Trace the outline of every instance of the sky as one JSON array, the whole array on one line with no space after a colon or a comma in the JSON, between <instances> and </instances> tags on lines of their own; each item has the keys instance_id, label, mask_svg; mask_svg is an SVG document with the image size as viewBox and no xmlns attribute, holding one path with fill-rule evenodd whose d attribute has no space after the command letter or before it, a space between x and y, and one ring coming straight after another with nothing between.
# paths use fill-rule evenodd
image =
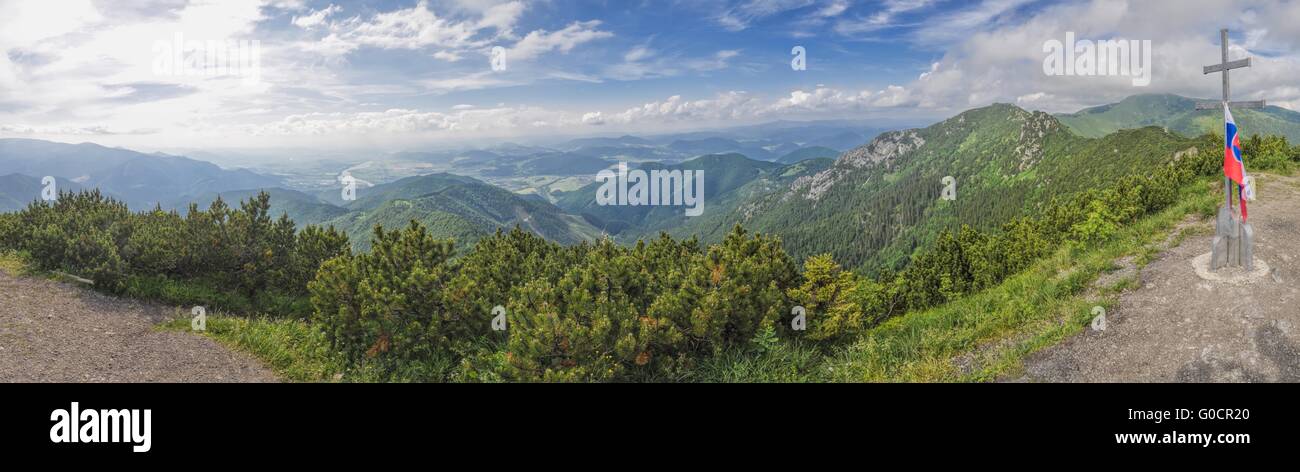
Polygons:
<instances>
[{"instance_id":1,"label":"sky","mask_svg":"<svg viewBox=\"0 0 1300 472\"><path fill-rule=\"evenodd\" d=\"M0 136L96 143L140 149L292 147L413 149L464 142L541 139L550 136L648 134L787 120L852 119L913 123L939 120L971 108L1002 102L1050 112L1070 112L1143 93L1174 93L1196 97L1218 97L1220 78L1202 75L1202 66L1220 62L1219 28L1231 28L1232 59L1253 56L1252 68L1233 72L1234 100L1260 99L1300 111L1300 0L890 0L868 1L833 0L394 0L390 1L300 0L0 0ZM1048 75L1044 69L1048 41L1066 42L1068 32L1080 40L1150 40L1151 82L1141 87L1122 75ZM806 68L791 67L800 47Z\"/></svg>"}]
</instances>

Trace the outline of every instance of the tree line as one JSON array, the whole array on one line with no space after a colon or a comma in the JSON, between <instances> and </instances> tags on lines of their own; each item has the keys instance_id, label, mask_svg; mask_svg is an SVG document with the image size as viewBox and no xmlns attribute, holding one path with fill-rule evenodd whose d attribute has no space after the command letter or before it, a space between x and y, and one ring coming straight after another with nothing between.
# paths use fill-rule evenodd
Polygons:
<instances>
[{"instance_id":1,"label":"tree line","mask_svg":"<svg viewBox=\"0 0 1300 472\"><path fill-rule=\"evenodd\" d=\"M1056 197L1029 216L1016 218L991 231L966 226L940 232L931 246L912 255L903 269L885 268L871 276L849 271L825 253L796 262L778 239L735 227L719 244L702 245L697 238L677 239L665 235L624 246L607 239L570 245L557 244L517 227L482 239L466 251L457 252L452 241L435 239L417 222L396 230L375 227L370 251L352 254L346 236L331 228L308 227L296 232L292 220L268 216L269 198L264 193L231 208L219 199L205 210L192 205L185 215L158 209L136 213L96 191L62 194L55 202L34 202L20 212L0 215L0 247L23 252L39 268L89 276L102 291L190 304L226 303L237 311L308 317L352 367L393 381L625 381L684 378L701 359L771 341L812 343L827 350L856 338L888 318L939 305L998 284L1061 247L1089 248L1108 241L1123 226L1174 203L1180 189L1201 177L1220 174L1222 136L1206 135L1196 143L1201 152L1151 168L1145 175L1128 175L1107 186ZM1289 168L1300 161L1300 149L1271 137L1246 145L1249 169ZM794 329L802 312L806 329Z\"/></svg>"}]
</instances>

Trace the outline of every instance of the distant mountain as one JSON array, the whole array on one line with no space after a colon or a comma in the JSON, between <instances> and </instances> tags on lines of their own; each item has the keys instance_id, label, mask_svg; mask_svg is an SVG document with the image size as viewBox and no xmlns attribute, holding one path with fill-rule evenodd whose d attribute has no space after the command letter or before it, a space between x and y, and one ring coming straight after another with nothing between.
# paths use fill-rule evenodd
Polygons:
<instances>
[{"instance_id":1,"label":"distant mountain","mask_svg":"<svg viewBox=\"0 0 1300 472\"><path fill-rule=\"evenodd\" d=\"M576 217L567 215L550 203L518 195L472 178L445 174L432 174L407 178L359 191L357 200L345 206L347 213L322 223L334 225L347 233L357 248L368 249L373 226L382 225L390 230L405 227L411 219L422 222L436 238L455 238L459 248L464 248L499 228L510 229L517 225L558 243L571 244L598 237L599 231Z\"/></svg>"},{"instance_id":2,"label":"distant mountain","mask_svg":"<svg viewBox=\"0 0 1300 472\"><path fill-rule=\"evenodd\" d=\"M636 146L652 146L654 143L644 138L628 135L616 138L606 138L602 137L573 139L557 146L558 148L571 151L586 147L613 147Z\"/></svg>"},{"instance_id":3,"label":"distant mountain","mask_svg":"<svg viewBox=\"0 0 1300 472\"><path fill-rule=\"evenodd\" d=\"M776 159L775 162L786 164L793 164L804 160L822 158L836 158L841 152L834 149L822 146L809 146L811 147L802 148L795 150Z\"/></svg>"},{"instance_id":4,"label":"distant mountain","mask_svg":"<svg viewBox=\"0 0 1300 472\"><path fill-rule=\"evenodd\" d=\"M526 175L569 175L592 174L609 167L611 163L603 159L581 154L562 152L551 152L532 156L527 160L519 164L519 171Z\"/></svg>"},{"instance_id":5,"label":"distant mountain","mask_svg":"<svg viewBox=\"0 0 1300 472\"><path fill-rule=\"evenodd\" d=\"M209 193L242 189L275 187L281 185L280 179L260 175L246 170L227 170L210 163L177 156L158 154L147 154L86 143L76 145L28 139L0 139L0 174L17 173L30 176L53 176L66 179L88 188L96 188L125 202L134 209L146 209L160 203L166 205L176 201Z\"/></svg>"},{"instance_id":6,"label":"distant mountain","mask_svg":"<svg viewBox=\"0 0 1300 472\"><path fill-rule=\"evenodd\" d=\"M42 177L36 177L18 174L0 175L0 212L18 211L24 208L30 203L41 199L41 194L45 187L42 182ZM74 192L82 190L82 186L62 178L55 177L55 191L60 192Z\"/></svg>"},{"instance_id":7,"label":"distant mountain","mask_svg":"<svg viewBox=\"0 0 1300 472\"><path fill-rule=\"evenodd\" d=\"M756 160L769 160L773 157L770 151L758 145L746 144L732 139L717 137L692 140L677 140L668 145L669 149L686 155L695 156L710 154L737 153Z\"/></svg>"},{"instance_id":8,"label":"distant mountain","mask_svg":"<svg viewBox=\"0 0 1300 472\"><path fill-rule=\"evenodd\" d=\"M876 135L847 131L838 133L824 136L815 137L806 142L807 145L825 147L840 150L847 150L864 144Z\"/></svg>"},{"instance_id":9,"label":"distant mountain","mask_svg":"<svg viewBox=\"0 0 1300 472\"><path fill-rule=\"evenodd\" d=\"M1147 94L1131 96L1117 103L1090 108L1074 113L1057 115L1058 119L1076 133L1089 137L1099 137L1119 130L1153 126L1166 128L1170 131L1189 137L1198 136L1208 132L1223 133L1223 113L1219 110L1196 110L1195 105L1198 100L1170 94ZM1246 109L1232 109L1233 117L1246 137L1253 134L1286 136L1291 143L1300 143L1300 113L1276 106L1268 106L1260 110Z\"/></svg>"},{"instance_id":10,"label":"distant mountain","mask_svg":"<svg viewBox=\"0 0 1300 472\"><path fill-rule=\"evenodd\" d=\"M883 133L869 143L840 155L830 167L799 175L781 185L749 187L750 193L729 212L714 206L672 233L698 233L706 241L719 240L730 226L740 223L755 231L780 236L791 253L799 258L829 252L848 267L869 270L885 267L901 268L916 250L930 245L941 231L967 225L989 231L1014 218L1025 215L1052 198L1100 186L1121 176L1148 171L1193 145L1192 140L1152 127L1117 132L1100 138L1086 138L1073 133L1049 114L1027 111L1011 105L999 104L968 111L926 128ZM944 176L956 179L957 200L939 200ZM1114 158L1123 151L1124 159Z\"/></svg>"},{"instance_id":11,"label":"distant mountain","mask_svg":"<svg viewBox=\"0 0 1300 472\"><path fill-rule=\"evenodd\" d=\"M280 188L231 191L205 194L185 202L178 202L174 206L183 213L191 202L197 205L201 209L207 208L219 195L230 207L237 207L239 203L255 197L259 192L266 191L270 197L270 215L275 219L284 213L300 227L310 224L323 223L348 213L347 209L327 203L311 195L298 191Z\"/></svg>"},{"instance_id":12,"label":"distant mountain","mask_svg":"<svg viewBox=\"0 0 1300 472\"><path fill-rule=\"evenodd\" d=\"M589 146L576 149L570 152L574 154L602 158L608 160L673 160L679 158L680 154L659 147L633 146Z\"/></svg>"},{"instance_id":13,"label":"distant mountain","mask_svg":"<svg viewBox=\"0 0 1300 472\"><path fill-rule=\"evenodd\" d=\"M622 233L637 234L649 230L677 226L686 219L683 206L662 206L598 205L596 201L597 191L603 183L596 182L573 191L556 193L557 206L572 214L580 215L595 227L615 235ZM721 196L741 187L764 175L785 167L776 163L754 160L739 153L706 155L676 164L652 162L633 167L648 171L657 170L703 170L705 182L704 191L706 212L715 211L712 207Z\"/></svg>"}]
</instances>

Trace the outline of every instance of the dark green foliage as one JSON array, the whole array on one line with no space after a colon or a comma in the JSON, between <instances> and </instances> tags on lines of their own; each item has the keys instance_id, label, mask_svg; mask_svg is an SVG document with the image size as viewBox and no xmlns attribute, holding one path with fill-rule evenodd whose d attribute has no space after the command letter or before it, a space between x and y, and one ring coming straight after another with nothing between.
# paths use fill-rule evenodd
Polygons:
<instances>
[{"instance_id":1,"label":"dark green foliage","mask_svg":"<svg viewBox=\"0 0 1300 472\"><path fill-rule=\"evenodd\" d=\"M841 152L822 146L810 146L793 151L776 159L775 162L786 164L793 164L804 160L820 158L836 158Z\"/></svg>"},{"instance_id":2,"label":"dark green foliage","mask_svg":"<svg viewBox=\"0 0 1300 472\"><path fill-rule=\"evenodd\" d=\"M240 209L231 209L218 197L205 211L192 204L186 216L156 208L150 211L133 213L122 203L94 191L61 194L55 202L34 201L25 210L1 217L0 247L26 251L39 269L66 272L91 279L99 290L180 304L193 304L234 311L263 311L276 314L306 316L311 308L306 301L306 285L324 260L348 253L347 237L334 230L308 226L301 234L295 233L293 222L286 217L274 221L269 215L270 201L265 192L240 204Z\"/></svg>"},{"instance_id":3,"label":"dark green foliage","mask_svg":"<svg viewBox=\"0 0 1300 472\"><path fill-rule=\"evenodd\" d=\"M1179 190L1202 176L1220 176L1222 137L1209 135L1187 142L1155 133L1168 141L1136 149L1146 154L1134 156L1133 172L1097 171L1075 163L1043 161L1036 170L1058 175L1074 172L1091 185L1057 182L1068 190L1053 194L1011 178L1005 187L1033 197L1025 213L991 214L984 224L935 225L933 239L906 252L905 264L884 264L869 277L852 272L832 253L806 258L801 272L780 239L733 226L713 245L662 235L624 246L607 239L564 246L518 227L482 238L461 252L414 220L397 232L374 227L370 251L352 255L348 238L338 231L309 226L296 233L288 218L271 219L266 195L244 201L234 210L218 197L203 211L192 205L185 216L157 209L137 214L96 192L65 194L55 203L36 202L20 213L0 215L0 248L26 251L41 269L67 271L91 278L104 290L177 303L204 303L234 310L289 314L312 313L313 323L360 378L423 381L619 381L683 379L714 360L744 353L760 359L829 353L891 317L940 305L997 285L1060 248L1090 249L1113 239L1120 228L1172 204ZM1285 142L1261 142L1249 169L1264 170L1292 165L1298 153ZM1107 137L1073 150L1100 159L1116 142ZM807 332L790 328L795 306L806 309ZM504 307L506 330L492 330L493 307ZM1154 134L1141 130L1123 140ZM892 178L904 179L905 165ZM1165 156L1168 147L1185 151Z\"/></svg>"},{"instance_id":4,"label":"dark green foliage","mask_svg":"<svg viewBox=\"0 0 1300 472\"><path fill-rule=\"evenodd\" d=\"M553 241L569 244L593 238L599 231L577 218L564 214L560 209L544 201L529 199L472 178L447 174L432 174L406 178L358 191L358 199L345 205L350 212L327 221L348 235L357 250L368 250L374 226L402 227L412 220L418 221L437 238L453 240L462 247L468 247L480 238L490 235L498 229L520 225Z\"/></svg>"},{"instance_id":5,"label":"dark green foliage","mask_svg":"<svg viewBox=\"0 0 1300 472\"><path fill-rule=\"evenodd\" d=\"M850 339L892 316L933 307L996 285L1062 245L1093 247L1111 239L1119 227L1171 204L1176 190L1193 180L1209 153L1188 153L1175 162L1153 166L1148 174L1119 177L1112 186L1073 193L1046 203L1037 217L1019 217L988 233L966 225L954 232L941 231L930 248L916 253L901 273L886 269L873 279L844 270L828 254L807 259L801 273L778 239L748 233L737 225L720 243L703 248L695 239L680 241L665 235L627 247L607 239L564 247L519 229L483 239L462 257L452 259L450 243L435 241L420 224L392 234L377 228L372 253L327 261L311 288L318 321L333 344L367 374L393 380L556 381L617 381L684 378L706 358L739 351L784 349L783 342L805 339L821 350ZM491 328L494 306L504 307L508 322L504 333ZM805 308L808 331L791 330L794 306Z\"/></svg>"},{"instance_id":6,"label":"dark green foliage","mask_svg":"<svg viewBox=\"0 0 1300 472\"><path fill-rule=\"evenodd\" d=\"M694 240L676 241L665 236L627 248L608 240L563 247L518 229L483 239L463 258L448 262L451 244L436 242L416 223L401 232L387 233L377 228L372 253L328 261L311 287L318 319L337 348L359 364L382 368L392 379L410 379L414 371L429 375L415 380L448 380L452 379L580 381L615 380L668 375L690 366L693 359L747 344L762 328L776 328L792 307L784 293L798 281L798 270L774 239L749 235L739 227L721 244L702 250ZM506 332L492 331L493 306L503 306L508 320ZM444 366L449 358L459 364L455 373L435 368L411 370L412 360Z\"/></svg>"},{"instance_id":7,"label":"dark green foliage","mask_svg":"<svg viewBox=\"0 0 1300 472\"><path fill-rule=\"evenodd\" d=\"M965 225L990 234L1016 218L1040 215L1049 204L1092 189L1113 188L1125 177L1142 178L1199 143L1153 127L1123 131L1092 140L1072 133L1050 115L1023 110L1011 105L998 104L969 111L923 129L883 133L870 144L842 154L829 169L814 170L787 182L756 180L739 202L711 201L703 214L666 231L675 236L699 235L704 242L720 241L728 228L739 223L754 231L779 236L793 257L800 259L826 253L848 269L873 274L906 268L914 256L932 247L944 230L955 234ZM957 196L955 202L940 199L944 177L955 177Z\"/></svg>"}]
</instances>

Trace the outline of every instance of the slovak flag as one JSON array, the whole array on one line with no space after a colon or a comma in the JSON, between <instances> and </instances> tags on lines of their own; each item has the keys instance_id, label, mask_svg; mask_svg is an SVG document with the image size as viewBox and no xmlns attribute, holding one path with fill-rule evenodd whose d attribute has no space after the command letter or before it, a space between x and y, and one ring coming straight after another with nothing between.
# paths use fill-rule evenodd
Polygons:
<instances>
[{"instance_id":1,"label":"slovak flag","mask_svg":"<svg viewBox=\"0 0 1300 472\"><path fill-rule=\"evenodd\" d=\"M1244 166L1240 141L1239 131L1228 108L1225 103L1224 109L1226 126L1225 141L1224 174L1239 186L1240 202L1243 222L1247 218L1245 183L1246 172Z\"/></svg>"}]
</instances>

